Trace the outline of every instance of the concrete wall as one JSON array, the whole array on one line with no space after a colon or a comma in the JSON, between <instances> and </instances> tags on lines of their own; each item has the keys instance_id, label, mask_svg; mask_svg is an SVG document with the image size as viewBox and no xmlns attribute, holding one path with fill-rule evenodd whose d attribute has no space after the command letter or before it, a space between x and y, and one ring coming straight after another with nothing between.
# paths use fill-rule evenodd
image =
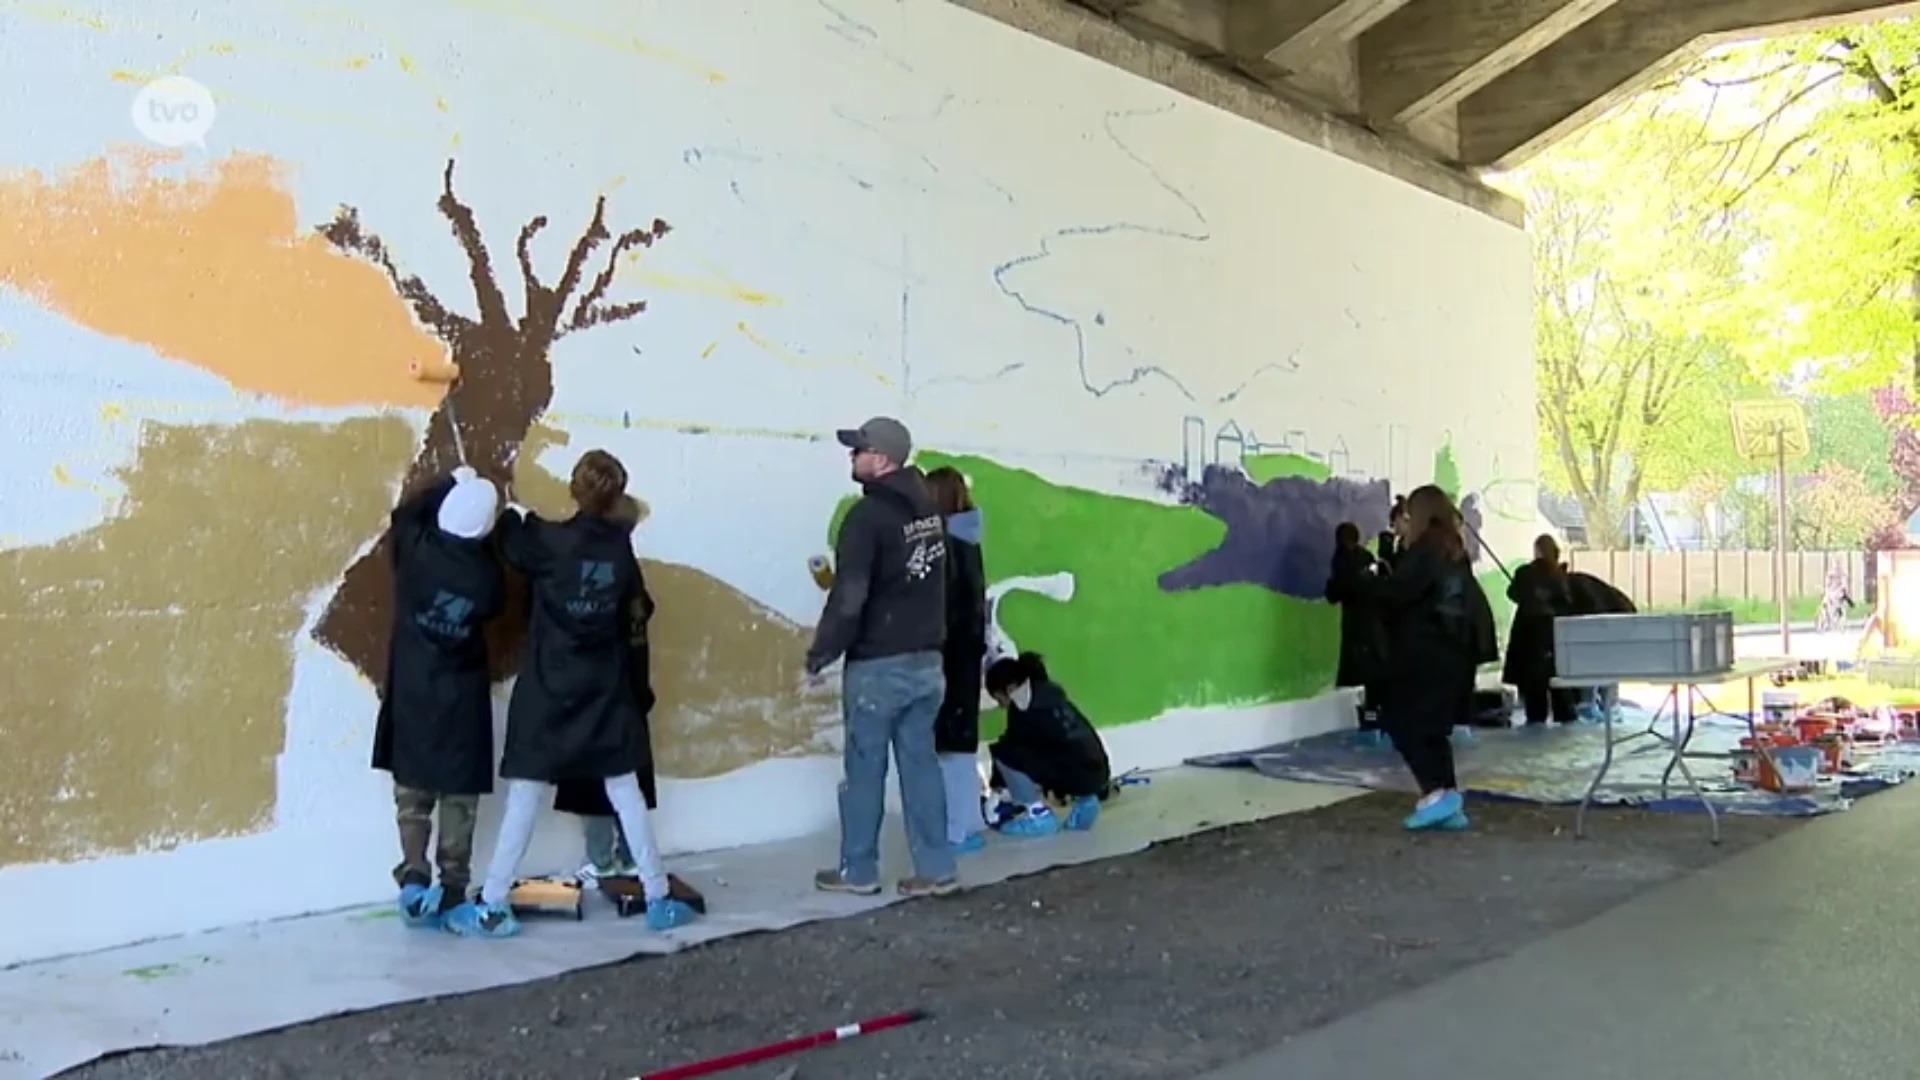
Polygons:
<instances>
[{"instance_id":1,"label":"concrete wall","mask_svg":"<svg viewBox=\"0 0 1920 1080\"><path fill-rule=\"evenodd\" d=\"M1329 684L1336 619L1318 597L1334 522L1383 525L1388 492L1440 477L1465 489L1499 550L1523 550L1533 512L1527 239L1517 229L936 0L568 4L564 15L491 0L223 5L147 0L97 16L30 8L10 15L0 60L18 88L0 114L0 421L12 436L0 509L0 718L10 777L0 788L0 963L386 897L395 848L387 786L366 764L388 610L375 544L402 480L453 461L441 389L409 373L462 365L457 417L469 454L513 465L522 501L557 510L572 460L593 446L620 454L651 514L637 536L655 596L656 747L666 775L660 826L668 850L707 849L800 835L833 820L837 698L800 690L799 665L821 597L805 570L849 485L831 429L892 412L914 425L926 463L957 462L976 483L1003 633L1038 650L1109 736L1118 766L1155 765L1345 722ZM219 113L203 145L167 151L143 141L128 117L143 84L171 72L212 87ZM577 822L551 821L534 854L542 868L575 864ZM178 98L138 106L147 120L186 117Z\"/></svg>"}]
</instances>

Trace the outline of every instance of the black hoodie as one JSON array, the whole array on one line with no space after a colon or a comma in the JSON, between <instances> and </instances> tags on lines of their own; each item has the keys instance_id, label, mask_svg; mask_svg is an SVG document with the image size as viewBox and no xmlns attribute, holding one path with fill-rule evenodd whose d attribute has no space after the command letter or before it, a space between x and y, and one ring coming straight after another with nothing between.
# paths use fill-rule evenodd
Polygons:
<instances>
[{"instance_id":1,"label":"black hoodie","mask_svg":"<svg viewBox=\"0 0 1920 1080\"><path fill-rule=\"evenodd\" d=\"M843 655L853 661L941 649L945 638L946 539L942 518L919 469L909 465L863 485L864 494L843 520L835 545L834 579L806 662L809 673L818 673Z\"/></svg>"}]
</instances>

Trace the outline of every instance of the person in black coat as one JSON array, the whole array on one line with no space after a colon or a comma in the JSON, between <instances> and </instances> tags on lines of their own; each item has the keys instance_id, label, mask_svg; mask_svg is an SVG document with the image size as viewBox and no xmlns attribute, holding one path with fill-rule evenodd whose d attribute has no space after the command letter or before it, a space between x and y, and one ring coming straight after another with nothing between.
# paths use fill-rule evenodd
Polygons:
<instances>
[{"instance_id":1,"label":"person in black coat","mask_svg":"<svg viewBox=\"0 0 1920 1080\"><path fill-rule=\"evenodd\" d=\"M1571 571L1567 575L1573 615L1632 614L1637 613L1637 607L1626 593L1595 575L1580 571ZM1581 712L1589 719L1596 721L1603 719L1603 713L1610 712L1617 706L1619 689L1618 683L1593 688L1582 694Z\"/></svg>"},{"instance_id":2,"label":"person in black coat","mask_svg":"<svg viewBox=\"0 0 1920 1080\"><path fill-rule=\"evenodd\" d=\"M1445 492L1430 484L1409 494L1406 512L1397 523L1401 549L1391 573L1369 582L1368 592L1383 613L1387 636L1383 723L1418 784L1422 797L1404 823L1408 829L1464 829L1468 823L1458 785L1450 736L1464 697L1471 694L1474 667L1482 646L1475 625L1473 594L1475 584L1457 509Z\"/></svg>"},{"instance_id":3,"label":"person in black coat","mask_svg":"<svg viewBox=\"0 0 1920 1080\"><path fill-rule=\"evenodd\" d=\"M1575 722L1579 694L1572 690L1552 689L1551 682L1555 676L1554 619L1575 613L1568 574L1561 564L1559 546L1552 536L1543 534L1534 541L1534 560L1516 570L1506 594L1515 605L1502 679L1517 689L1529 726L1545 725L1549 717L1562 724Z\"/></svg>"},{"instance_id":4,"label":"person in black coat","mask_svg":"<svg viewBox=\"0 0 1920 1080\"><path fill-rule=\"evenodd\" d=\"M394 870L403 918L412 926L436 925L444 912L466 901L471 875L472 841L479 798L493 789L493 717L482 625L500 612L504 602L503 573L486 540L499 515L499 494L491 483L465 467L404 501L391 514L390 532L395 588L394 619L372 753L372 767L392 774L402 861ZM426 854L438 811L437 884Z\"/></svg>"},{"instance_id":5,"label":"person in black coat","mask_svg":"<svg viewBox=\"0 0 1920 1080\"><path fill-rule=\"evenodd\" d=\"M634 684L631 615L641 587L628 524L616 519L627 482L627 471L613 455L596 449L583 455L573 470L569 489L578 511L565 522L549 522L536 515L505 514L497 531L505 562L527 576L531 600L531 622L510 701L500 775L507 780L507 804L479 903L455 909L448 917L449 929L467 936L505 937L519 930L507 900L549 785L566 781L600 780L632 850L647 903L646 924L657 931L687 924L697 917L693 907L672 897L636 772L636 735L644 723Z\"/></svg>"},{"instance_id":6,"label":"person in black coat","mask_svg":"<svg viewBox=\"0 0 1920 1080\"><path fill-rule=\"evenodd\" d=\"M582 877L634 876L637 870L631 850L603 782L597 779L563 780L556 785L555 810L582 817L587 861ZM638 725L632 732L633 767L648 811L658 809L657 784L650 735L649 717L656 700L651 684L648 628L655 606L644 581L644 573L636 558L636 592L629 611L629 635L633 692L638 704ZM641 511L636 500L623 495L610 518L630 531L638 527Z\"/></svg>"},{"instance_id":7,"label":"person in black coat","mask_svg":"<svg viewBox=\"0 0 1920 1080\"><path fill-rule=\"evenodd\" d=\"M1379 723L1380 693L1379 679L1384 663L1384 643L1379 614L1366 595L1367 581L1377 575L1377 559L1361 542L1360 530L1354 523L1344 522L1335 529L1335 548L1325 589L1325 600L1340 607L1340 645L1335 684L1339 688L1362 687L1362 695L1357 709L1359 730L1369 741L1385 737Z\"/></svg>"},{"instance_id":8,"label":"person in black coat","mask_svg":"<svg viewBox=\"0 0 1920 1080\"><path fill-rule=\"evenodd\" d=\"M1098 816L1100 802L1112 788L1111 766L1105 747L1093 725L1050 677L1040 656L1029 652L995 661L985 674L987 692L1008 711L1006 732L990 746L997 784L1022 813L1008 821L1003 816L1000 831L1011 836L1041 836L1055 834L1061 826L1045 798L1048 792L1068 802L1070 810L1064 827L1074 830L1090 829Z\"/></svg>"},{"instance_id":9,"label":"person in black coat","mask_svg":"<svg viewBox=\"0 0 1920 1080\"><path fill-rule=\"evenodd\" d=\"M973 504L964 476L952 467L940 467L926 474L927 486L943 518L948 538L945 605L947 629L942 652L945 693L935 721L935 743L946 790L947 837L958 855L984 847L984 822L978 760L980 700L988 623L985 576L981 546L982 514Z\"/></svg>"}]
</instances>

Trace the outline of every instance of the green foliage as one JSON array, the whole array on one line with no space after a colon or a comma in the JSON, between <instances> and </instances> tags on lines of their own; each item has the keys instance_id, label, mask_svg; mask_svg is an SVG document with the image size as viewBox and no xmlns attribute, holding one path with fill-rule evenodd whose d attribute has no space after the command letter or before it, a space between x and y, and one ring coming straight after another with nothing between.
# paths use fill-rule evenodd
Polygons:
<instances>
[{"instance_id":1,"label":"green foliage","mask_svg":"<svg viewBox=\"0 0 1920 1080\"><path fill-rule=\"evenodd\" d=\"M1738 353L1742 262L1755 240L1745 222L1723 213L1714 193L1716 156L1704 135L1702 119L1656 99L1637 104L1584 132L1528 169L1523 178L1535 248L1536 372L1542 482L1576 496L1586 513L1590 540L1599 547L1619 541L1615 526L1645 491L1679 489L1708 471L1728 480L1743 468L1733 456L1727 401L1756 390Z\"/></svg>"},{"instance_id":2,"label":"green foliage","mask_svg":"<svg viewBox=\"0 0 1920 1080\"><path fill-rule=\"evenodd\" d=\"M1747 396L1788 394L1804 402L1813 436L1812 453L1794 465L1797 539L1838 543L1865 530L1903 484L1889 465L1891 433L1867 400L1867 390L1920 377L1915 318L1920 299L1920 22L1902 19L1812 32L1714 51L1543 157L1519 176L1536 244L1536 316L1541 482L1580 499L1597 547L1619 541L1608 529L1643 492L1680 491L1696 509L1748 502L1744 531L1771 531L1767 496L1735 492L1735 480L1766 473L1765 464L1741 461L1731 443L1726 403Z\"/></svg>"}]
</instances>

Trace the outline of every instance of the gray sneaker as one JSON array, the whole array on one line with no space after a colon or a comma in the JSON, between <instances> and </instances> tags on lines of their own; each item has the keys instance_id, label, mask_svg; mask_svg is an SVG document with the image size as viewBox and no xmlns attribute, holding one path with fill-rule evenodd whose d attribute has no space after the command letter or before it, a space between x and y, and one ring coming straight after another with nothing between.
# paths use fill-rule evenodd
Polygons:
<instances>
[{"instance_id":1,"label":"gray sneaker","mask_svg":"<svg viewBox=\"0 0 1920 1080\"><path fill-rule=\"evenodd\" d=\"M916 876L903 879L898 882L897 888L900 895L907 898L928 897L942 897L954 895L961 889L956 878L931 879Z\"/></svg>"},{"instance_id":2,"label":"gray sneaker","mask_svg":"<svg viewBox=\"0 0 1920 1080\"><path fill-rule=\"evenodd\" d=\"M877 881L872 883L856 883L848 880L842 871L835 869L817 871L814 877L814 886L818 891L865 896L873 896L881 893L881 886Z\"/></svg>"}]
</instances>

